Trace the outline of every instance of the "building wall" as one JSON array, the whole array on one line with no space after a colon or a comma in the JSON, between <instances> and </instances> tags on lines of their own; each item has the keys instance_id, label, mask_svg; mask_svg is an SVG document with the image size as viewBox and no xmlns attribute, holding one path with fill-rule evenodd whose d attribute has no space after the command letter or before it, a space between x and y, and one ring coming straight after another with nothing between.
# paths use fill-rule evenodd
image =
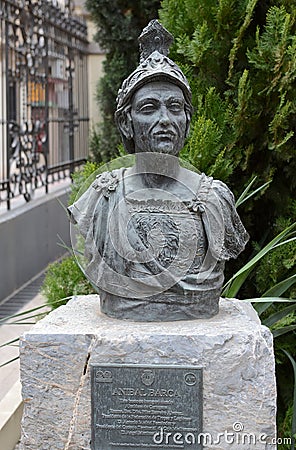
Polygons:
<instances>
[{"instance_id":1,"label":"building wall","mask_svg":"<svg viewBox=\"0 0 296 450\"><path fill-rule=\"evenodd\" d=\"M96 99L97 88L99 79L103 74L103 64L105 57L103 54L90 54L88 57L88 70L89 102L89 106L90 130L96 124L102 121L101 112L98 103Z\"/></svg>"},{"instance_id":2,"label":"building wall","mask_svg":"<svg viewBox=\"0 0 296 450\"><path fill-rule=\"evenodd\" d=\"M67 245L70 245L69 220L65 211L61 204L67 205L68 192L63 189L37 199L4 214L0 218L0 302L14 291L19 288L37 274L46 268L48 264L64 254L66 250L57 244L60 242L59 235Z\"/></svg>"},{"instance_id":3,"label":"building wall","mask_svg":"<svg viewBox=\"0 0 296 450\"><path fill-rule=\"evenodd\" d=\"M84 4L84 0L74 0L75 14L86 21L87 27L87 37L89 42L88 51L88 99L89 109L90 129L102 120L100 108L96 99L98 82L104 73L103 64L105 57L105 53L94 40L97 29L89 13L85 8Z\"/></svg>"}]
</instances>

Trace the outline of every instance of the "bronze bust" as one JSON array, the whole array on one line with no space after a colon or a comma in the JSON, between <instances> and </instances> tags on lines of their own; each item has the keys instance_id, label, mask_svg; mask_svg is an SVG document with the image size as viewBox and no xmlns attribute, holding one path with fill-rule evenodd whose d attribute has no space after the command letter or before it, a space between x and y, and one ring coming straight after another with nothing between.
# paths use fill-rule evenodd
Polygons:
<instances>
[{"instance_id":1,"label":"bronze bust","mask_svg":"<svg viewBox=\"0 0 296 450\"><path fill-rule=\"evenodd\" d=\"M166 56L173 37L154 19L143 31L140 37L141 61L139 66L124 82L118 94L115 118L127 153L135 153L135 163L132 167L113 170L99 174L91 185L69 209L73 222L84 242L84 271L101 295L101 311L112 317L140 321L163 321L208 318L218 313L220 295L224 277L224 261L237 256L245 247L248 237L235 208L233 195L224 183L181 166L178 156L188 134L192 112L190 87L180 68Z\"/></svg>"}]
</instances>

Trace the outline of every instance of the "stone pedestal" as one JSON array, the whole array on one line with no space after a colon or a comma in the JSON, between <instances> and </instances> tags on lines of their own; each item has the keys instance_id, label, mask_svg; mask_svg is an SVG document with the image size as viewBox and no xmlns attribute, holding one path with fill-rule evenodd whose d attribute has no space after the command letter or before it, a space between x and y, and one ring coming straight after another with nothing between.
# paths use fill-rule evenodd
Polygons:
<instances>
[{"instance_id":1,"label":"stone pedestal","mask_svg":"<svg viewBox=\"0 0 296 450\"><path fill-rule=\"evenodd\" d=\"M203 368L203 433L209 433L204 438L204 449L226 450L275 449L276 393L272 336L268 329L261 324L252 306L237 300L220 300L220 314L210 319L174 322L138 323L108 318L100 312L99 296L94 295L75 298L42 320L21 339L21 377L23 388L24 407L22 445L27 450L71 450L89 450L91 437L91 398L90 363L97 363L194 366Z\"/></svg>"}]
</instances>

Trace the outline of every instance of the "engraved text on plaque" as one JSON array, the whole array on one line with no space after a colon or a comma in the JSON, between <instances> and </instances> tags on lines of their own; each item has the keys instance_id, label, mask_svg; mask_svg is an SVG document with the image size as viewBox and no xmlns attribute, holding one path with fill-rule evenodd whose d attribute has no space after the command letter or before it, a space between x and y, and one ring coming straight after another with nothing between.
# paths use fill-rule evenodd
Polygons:
<instances>
[{"instance_id":1,"label":"engraved text on plaque","mask_svg":"<svg viewBox=\"0 0 296 450\"><path fill-rule=\"evenodd\" d=\"M189 366L163 366L159 365L151 366L134 365L92 364L92 450L110 449L114 450L131 449L138 450L158 448L167 449L201 450L202 446L199 442L199 435L202 431L202 369Z\"/></svg>"}]
</instances>

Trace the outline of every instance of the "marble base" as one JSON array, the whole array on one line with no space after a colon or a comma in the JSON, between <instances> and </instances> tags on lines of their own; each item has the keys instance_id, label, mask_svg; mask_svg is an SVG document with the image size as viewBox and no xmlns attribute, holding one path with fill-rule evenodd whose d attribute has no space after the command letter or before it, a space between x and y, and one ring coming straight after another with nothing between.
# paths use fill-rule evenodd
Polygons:
<instances>
[{"instance_id":1,"label":"marble base","mask_svg":"<svg viewBox=\"0 0 296 450\"><path fill-rule=\"evenodd\" d=\"M220 313L210 319L202 319L189 321L140 323L110 318L101 313L98 295L74 297L68 304L57 309L35 325L21 340L21 374L24 409L21 447L27 450L82 450L91 448L91 400L90 363L182 365L203 367L203 433L209 434L204 442L204 450L276 449L275 439L276 427L276 387L272 336L269 330L261 324L251 305L237 300L220 299Z\"/></svg>"}]
</instances>

